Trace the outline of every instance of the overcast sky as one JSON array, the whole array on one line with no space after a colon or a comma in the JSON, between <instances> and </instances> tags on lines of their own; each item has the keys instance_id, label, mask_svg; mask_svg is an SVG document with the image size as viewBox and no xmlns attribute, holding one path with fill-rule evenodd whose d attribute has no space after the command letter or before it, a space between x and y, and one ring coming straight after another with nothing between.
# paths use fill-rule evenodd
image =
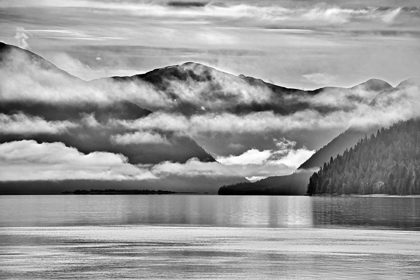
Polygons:
<instances>
[{"instance_id":1,"label":"overcast sky","mask_svg":"<svg viewBox=\"0 0 420 280\"><path fill-rule=\"evenodd\" d=\"M342 86L351 86L371 78L381 78L395 85L407 78L420 75L420 13L418 1L375 0L325 1L299 0L293 1L164 1L70 0L66 1L48 0L1 0L0 5L0 41L26 47L42 55L64 69L84 79L91 79L104 76L142 73L159 67L191 61L200 62L234 74L245 74L286 86L301 88L314 88L327 85Z\"/></svg>"}]
</instances>

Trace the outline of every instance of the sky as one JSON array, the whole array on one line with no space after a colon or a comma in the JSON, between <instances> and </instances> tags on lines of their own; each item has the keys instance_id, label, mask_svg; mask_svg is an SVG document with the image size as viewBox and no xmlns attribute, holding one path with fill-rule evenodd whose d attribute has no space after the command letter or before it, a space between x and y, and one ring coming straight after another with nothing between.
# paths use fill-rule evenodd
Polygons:
<instances>
[{"instance_id":1,"label":"sky","mask_svg":"<svg viewBox=\"0 0 420 280\"><path fill-rule=\"evenodd\" d=\"M210 70L218 84L166 80L166 86L199 111L191 115L176 112L176 99L164 92L142 82L117 83L106 81L87 84L33 65L26 65L26 60L12 62L25 64L26 69L12 67L0 69L0 102L31 102L36 100L56 106L81 102L104 104L115 101L110 94L117 92L122 97L152 112L137 119L109 118L105 122L93 113L82 115L76 120L51 119L28 112L0 112L0 133L22 135L25 140L0 144L2 173L3 179L15 180L26 176L24 180L65 178L119 180L156 180L167 174L188 176L241 176L253 181L269 176L290 174L319 149L354 123L378 92L360 86L349 90L327 89L315 95L289 95L280 101L266 86L250 85L236 75L243 74L283 86L304 89L314 89L327 86L351 87L373 78L379 78L395 86L407 78L420 77L420 9L418 1L369 0L365 1L221 1L197 1L37 0L1 0L0 5L0 41L26 49L42 56L67 72L86 81L113 76L133 75L172 65L181 65L178 69L204 75L208 69L198 64L182 64L191 61L204 64L232 75ZM131 145L157 145L166 151L177 146L185 133L220 163L202 162L192 156L188 161L132 162L114 149L118 146L124 151ZM356 121L361 128L381 120L385 126L418 114L418 87L407 86L404 92L398 90L377 104L376 108ZM66 140L71 133L78 137L86 131L99 131L114 151L82 151L61 141L49 143L31 140L30 135L41 134ZM285 113L277 112L284 105L308 104L298 110ZM244 108L269 107L265 110L240 112L235 111L238 104ZM220 89L208 96L208 88Z\"/></svg>"},{"instance_id":2,"label":"sky","mask_svg":"<svg viewBox=\"0 0 420 280\"><path fill-rule=\"evenodd\" d=\"M199 62L233 74L245 74L288 87L312 89L324 86L352 86L371 78L380 78L394 85L420 73L420 28L420 11L418 1L373 0L361 1L318 1L306 0L284 1L164 1L70 0L66 1L48 0L37 1L23 0L2 0L0 4L0 40L30 49L48 59L70 73L87 80L107 76L143 73L153 69L190 61Z\"/></svg>"}]
</instances>

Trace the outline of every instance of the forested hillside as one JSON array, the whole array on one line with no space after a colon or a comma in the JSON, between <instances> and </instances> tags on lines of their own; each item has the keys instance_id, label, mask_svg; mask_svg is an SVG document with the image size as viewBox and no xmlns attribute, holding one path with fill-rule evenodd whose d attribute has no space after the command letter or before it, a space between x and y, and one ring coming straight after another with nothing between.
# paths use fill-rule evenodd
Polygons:
<instances>
[{"instance_id":1,"label":"forested hillside","mask_svg":"<svg viewBox=\"0 0 420 280\"><path fill-rule=\"evenodd\" d=\"M401 195L405 195L420 194L420 119L412 119L412 120L396 123L388 129L382 129L369 137L365 136L356 145L334 159L331 157L330 161L324 164L319 171L311 176L307 191L308 195L317 194L372 194L377 193Z\"/></svg>"}]
</instances>

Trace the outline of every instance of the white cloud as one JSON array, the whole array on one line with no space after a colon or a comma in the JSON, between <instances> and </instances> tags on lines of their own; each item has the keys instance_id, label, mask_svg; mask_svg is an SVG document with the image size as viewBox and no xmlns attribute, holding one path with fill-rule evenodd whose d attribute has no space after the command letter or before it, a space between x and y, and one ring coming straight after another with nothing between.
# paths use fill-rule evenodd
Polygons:
<instances>
[{"instance_id":1,"label":"white cloud","mask_svg":"<svg viewBox=\"0 0 420 280\"><path fill-rule=\"evenodd\" d=\"M272 155L272 151L268 150L260 151L256 149L251 149L238 156L230 155L232 156L224 157L218 157L217 160L221 163L225 165L236 165L261 164L266 161Z\"/></svg>"},{"instance_id":2,"label":"white cloud","mask_svg":"<svg viewBox=\"0 0 420 280\"><path fill-rule=\"evenodd\" d=\"M121 125L129 129L146 130L183 131L192 136L202 136L208 133L215 134L219 133L232 134L278 132L286 133L288 132L322 130L345 130L353 123L359 126L369 126L373 123L388 125L392 122L413 117L418 115L418 110L415 109L419 102L418 95L419 89L416 85L392 91L384 92L373 107L369 107L368 103L378 92L355 89L345 93L335 90L322 92L319 96L301 99L319 106L330 106L337 107L336 111L324 113L308 109L288 115L279 115L270 111L256 112L243 115L239 115L228 113L206 113L189 117L163 112L157 112L133 121L113 120L114 125ZM351 99L362 99L357 102L350 102ZM362 119L358 116L363 112Z\"/></svg>"},{"instance_id":3,"label":"white cloud","mask_svg":"<svg viewBox=\"0 0 420 280\"><path fill-rule=\"evenodd\" d=\"M243 19L249 23L251 19L258 22L280 22L291 21L297 24L302 24L302 22L314 22L318 24L322 22L333 25L336 24L344 24L356 20L374 20L378 18L386 22L390 22L401 9L396 9L390 12L384 12L374 7L370 7L362 9L358 8L343 8L338 6L328 5L311 5L289 8L274 4L270 5L230 4L225 5L209 4L192 9L188 7L173 7L156 3L141 3L110 1L77 0L67 1L62 1L46 0L34 2L30 1L2 0L0 7L50 7L83 9L85 8L94 9L98 12L110 10L120 13L124 13L136 16L147 16L162 19L162 18L183 19L194 19L199 18L233 20Z\"/></svg>"},{"instance_id":4,"label":"white cloud","mask_svg":"<svg viewBox=\"0 0 420 280\"><path fill-rule=\"evenodd\" d=\"M330 7L326 8L313 8L306 11L301 14L301 19L312 21L321 21L328 22L334 24L342 24L346 23L350 20L353 15L358 15L365 14L364 10L359 11L350 9L344 9L337 7Z\"/></svg>"},{"instance_id":5,"label":"white cloud","mask_svg":"<svg viewBox=\"0 0 420 280\"><path fill-rule=\"evenodd\" d=\"M74 180L78 179L93 180L158 180L170 176L193 177L199 176L214 177L237 177L238 175L217 162L200 162L197 158L193 158L184 163L179 163L166 161L155 165L134 165L130 164L124 155L105 152L95 152L87 154L83 154L74 148L66 146L62 143L57 142L53 143L38 143L33 140L24 140L0 144L0 181L7 181L57 180Z\"/></svg>"},{"instance_id":6,"label":"white cloud","mask_svg":"<svg viewBox=\"0 0 420 280\"><path fill-rule=\"evenodd\" d=\"M22 113L7 115L0 113L0 133L17 134L23 135L42 134L58 134L66 132L70 129L78 126L78 125L69 121L47 121L40 117L32 116L28 116Z\"/></svg>"},{"instance_id":7,"label":"white cloud","mask_svg":"<svg viewBox=\"0 0 420 280\"><path fill-rule=\"evenodd\" d=\"M197 158L193 158L184 163L176 163L167 161L158 164L151 167L151 172L159 176L163 176L174 175L192 177L200 176L217 177L234 177L239 176L224 166L217 162L200 162Z\"/></svg>"},{"instance_id":8,"label":"white cloud","mask_svg":"<svg viewBox=\"0 0 420 280\"><path fill-rule=\"evenodd\" d=\"M29 45L27 41L32 34L26 30L22 27L17 27L16 29L16 33L14 38L16 39L17 43L18 46L24 49L29 49Z\"/></svg>"},{"instance_id":9,"label":"white cloud","mask_svg":"<svg viewBox=\"0 0 420 280\"><path fill-rule=\"evenodd\" d=\"M237 156L233 155L227 156L226 157L220 156L216 157L217 161L229 167L230 169L252 181L260 180L269 176L279 176L291 174L293 172L304 162L315 153L315 151L309 150L304 147L298 149L294 149L296 142L283 139L280 141L274 139L279 150L263 150L251 149Z\"/></svg>"},{"instance_id":10,"label":"white cloud","mask_svg":"<svg viewBox=\"0 0 420 280\"><path fill-rule=\"evenodd\" d=\"M157 144L170 145L170 143L166 137L154 132L140 131L139 131L132 133L128 133L120 135L115 135L111 136L111 141L115 144L125 145L132 144Z\"/></svg>"},{"instance_id":11,"label":"white cloud","mask_svg":"<svg viewBox=\"0 0 420 280\"><path fill-rule=\"evenodd\" d=\"M367 127L371 127L380 126L387 127L398 121L405 120L412 118L420 117L420 111L417 109L420 108L420 86L416 84L407 84L395 90L386 92L377 97L367 109L359 116L353 120L353 127L363 129Z\"/></svg>"},{"instance_id":12,"label":"white cloud","mask_svg":"<svg viewBox=\"0 0 420 280\"><path fill-rule=\"evenodd\" d=\"M268 162L270 163L268 164L273 164L277 165L282 164L289 166L295 167L297 168L298 167L308 159L316 152L312 150L308 150L305 148L300 148L302 149L290 150L283 157L278 160Z\"/></svg>"},{"instance_id":13,"label":"white cloud","mask_svg":"<svg viewBox=\"0 0 420 280\"><path fill-rule=\"evenodd\" d=\"M68 75L35 58L23 52L13 50L8 56L4 58L4 63L0 69L0 102L22 100L32 100L40 102L53 103L76 103L85 102L108 103L113 101L115 97L100 88Z\"/></svg>"},{"instance_id":14,"label":"white cloud","mask_svg":"<svg viewBox=\"0 0 420 280\"><path fill-rule=\"evenodd\" d=\"M354 112L345 112L337 111L329 114L325 114L312 110L303 110L290 115L285 116L276 114L270 111L250 113L245 115L238 115L227 113L211 113L200 115L194 115L189 118L178 114L174 114L159 112L154 113L142 118L133 121L119 120L111 121L116 125L122 125L130 129L146 130L159 129L166 131L184 131L193 136L208 133L234 133L238 134L245 133L261 133L269 131L287 132L299 130L328 129L346 129L354 116Z\"/></svg>"},{"instance_id":15,"label":"white cloud","mask_svg":"<svg viewBox=\"0 0 420 280\"><path fill-rule=\"evenodd\" d=\"M337 80L338 76L325 73L311 73L313 74L309 74L303 75L303 77L312 82L318 85L323 85L323 86L332 84Z\"/></svg>"},{"instance_id":16,"label":"white cloud","mask_svg":"<svg viewBox=\"0 0 420 280\"><path fill-rule=\"evenodd\" d=\"M128 163L126 158L122 155L105 152L95 152L88 154L80 153L77 149L66 146L62 143L57 142L53 143L38 143L32 140L24 140L0 144L0 177L2 181L33 180L71 180L78 179L101 180L145 180L158 179L148 169L142 169Z\"/></svg>"},{"instance_id":17,"label":"white cloud","mask_svg":"<svg viewBox=\"0 0 420 280\"><path fill-rule=\"evenodd\" d=\"M267 178L267 176L250 176L252 177L247 177L245 178L251 182L254 182L259 181L263 179Z\"/></svg>"}]
</instances>

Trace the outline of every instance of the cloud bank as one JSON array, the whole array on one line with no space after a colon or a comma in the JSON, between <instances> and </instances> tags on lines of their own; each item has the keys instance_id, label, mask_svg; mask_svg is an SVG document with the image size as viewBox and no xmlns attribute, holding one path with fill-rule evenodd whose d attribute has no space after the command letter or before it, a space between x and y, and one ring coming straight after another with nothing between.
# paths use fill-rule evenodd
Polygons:
<instances>
[{"instance_id":1,"label":"cloud bank","mask_svg":"<svg viewBox=\"0 0 420 280\"><path fill-rule=\"evenodd\" d=\"M0 113L0 133L13 134L23 135L42 134L60 134L66 132L70 129L78 126L78 124L68 121L47 121L40 117L28 116L20 112L16 114L8 115Z\"/></svg>"},{"instance_id":2,"label":"cloud bank","mask_svg":"<svg viewBox=\"0 0 420 280\"><path fill-rule=\"evenodd\" d=\"M138 132L122 134L123 135L115 135L111 136L111 141L116 144L122 145L137 144L156 144L171 145L171 144L166 137L161 135L157 133L145 131L138 131Z\"/></svg>"},{"instance_id":3,"label":"cloud bank","mask_svg":"<svg viewBox=\"0 0 420 280\"><path fill-rule=\"evenodd\" d=\"M201 162L196 158L192 158L183 164L179 163L166 161L153 165L136 165L130 164L124 155L107 152L95 152L87 154L83 154L76 149L65 145L59 142L49 143L38 143L33 140L23 140L0 144L0 181L23 181L46 180L75 180L79 179L88 180L122 181L127 180L135 181L156 180L172 176L185 177L194 177L201 176L217 178L222 177L237 177L238 175L228 170L222 165L216 162Z\"/></svg>"},{"instance_id":4,"label":"cloud bank","mask_svg":"<svg viewBox=\"0 0 420 280\"><path fill-rule=\"evenodd\" d=\"M139 168L128 163L126 158L122 155L104 152L96 152L88 154L80 153L77 149L66 146L62 143L57 142L53 143L38 143L32 140L24 140L0 144L0 177L2 181L53 180L73 180L77 179L100 180L152 180L158 178L146 169Z\"/></svg>"}]
</instances>

